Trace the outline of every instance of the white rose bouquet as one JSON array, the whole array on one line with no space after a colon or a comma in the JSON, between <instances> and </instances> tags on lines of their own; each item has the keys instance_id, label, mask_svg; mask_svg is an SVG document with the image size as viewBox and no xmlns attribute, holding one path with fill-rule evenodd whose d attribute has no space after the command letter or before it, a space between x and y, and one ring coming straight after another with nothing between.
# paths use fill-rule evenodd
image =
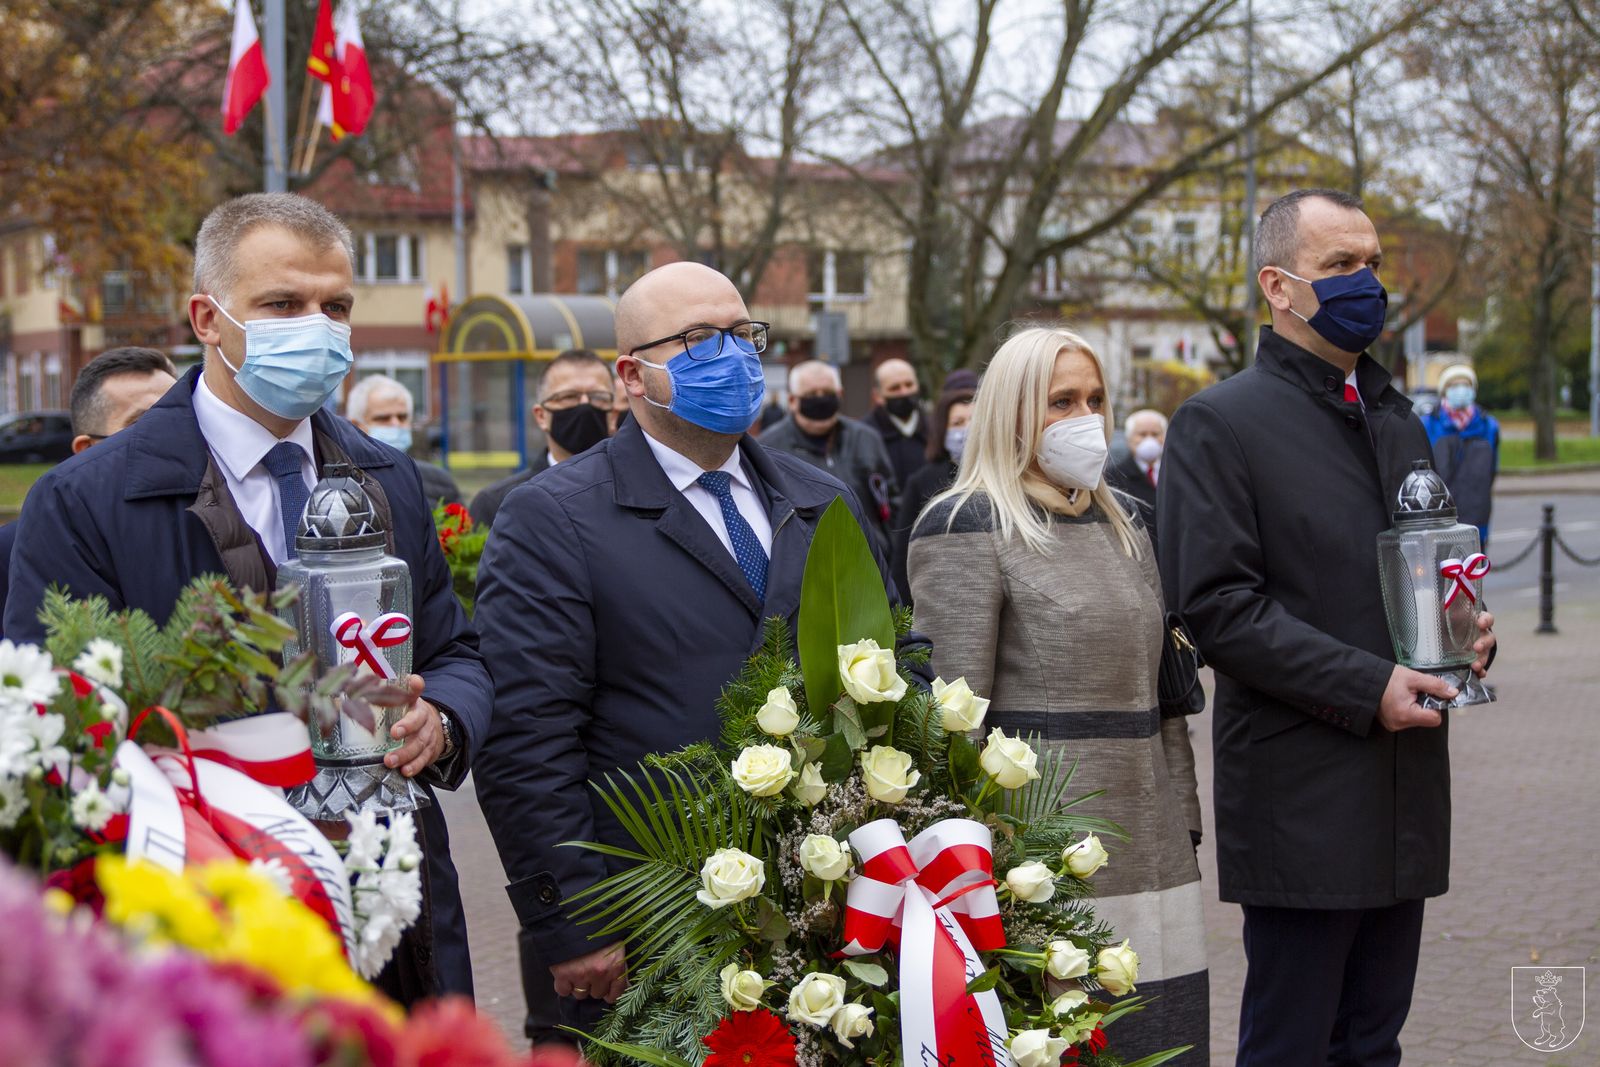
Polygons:
<instances>
[{"instance_id":1,"label":"white rose bouquet","mask_svg":"<svg viewBox=\"0 0 1600 1067\"><path fill-rule=\"evenodd\" d=\"M1126 1066L1105 1026L1139 1007L1136 952L1092 913L1092 877L1107 861L1101 839L1125 836L1114 824L1080 813L1071 794L1071 756L993 727L982 741L968 735L985 727L990 703L961 679L933 679L925 670L929 653L911 640L909 612L892 613L876 565L849 511L836 503L818 524L804 577L798 633L772 618L763 647L719 698L719 738L650 757L641 768L595 784L601 800L633 838L633 844L571 842L605 854L624 869L578 896L573 916L628 944L630 986L591 1035L587 1055L597 1063L645 1062L663 1067L903 1064L904 1049L978 1039L995 1064L1055 1065L1072 1049L1082 1067L1153 1067L1185 1051L1178 1049ZM935 943L962 953L966 962L940 986L938 962L921 954ZM970 1010L923 1013L924 994L952 997ZM982 1015L982 1033L952 1034L950 1020ZM891 937L889 918L903 915Z\"/></svg>"}]
</instances>

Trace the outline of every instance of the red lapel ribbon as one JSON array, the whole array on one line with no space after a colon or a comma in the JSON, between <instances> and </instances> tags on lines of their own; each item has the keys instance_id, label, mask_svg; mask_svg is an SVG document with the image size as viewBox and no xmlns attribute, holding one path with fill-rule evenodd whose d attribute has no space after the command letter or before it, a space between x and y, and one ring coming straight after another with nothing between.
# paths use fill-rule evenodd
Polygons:
<instances>
[{"instance_id":1,"label":"red lapel ribbon","mask_svg":"<svg viewBox=\"0 0 1600 1067\"><path fill-rule=\"evenodd\" d=\"M1477 593L1469 582L1479 581L1491 571L1491 564L1487 556L1482 553L1474 553L1463 559L1450 558L1440 562L1439 569L1441 576L1453 581L1443 602L1445 607L1451 606L1458 594L1465 593L1470 603L1477 603Z\"/></svg>"},{"instance_id":2,"label":"red lapel ribbon","mask_svg":"<svg viewBox=\"0 0 1600 1067\"><path fill-rule=\"evenodd\" d=\"M396 673L380 653L379 649L399 645L411 636L412 626L408 617L401 613L392 612L380 615L373 621L370 631L357 612L348 612L335 619L329 629L339 646L355 650L355 663L366 665L382 678L393 679Z\"/></svg>"},{"instance_id":3,"label":"red lapel ribbon","mask_svg":"<svg viewBox=\"0 0 1600 1067\"><path fill-rule=\"evenodd\" d=\"M977 951L1004 947L1005 937L994 888L991 830L979 822L961 819L944 820L928 828L907 844L900 828L891 818L866 824L850 834L850 843L861 860L861 873L849 884L844 922L845 947L840 955L857 956L878 952L890 944L898 946L903 1057L906 1063L977 1064L1009 1067L1011 1061L1005 1045L1008 1031L999 998L993 990L969 995L966 985L985 971Z\"/></svg>"}]
</instances>

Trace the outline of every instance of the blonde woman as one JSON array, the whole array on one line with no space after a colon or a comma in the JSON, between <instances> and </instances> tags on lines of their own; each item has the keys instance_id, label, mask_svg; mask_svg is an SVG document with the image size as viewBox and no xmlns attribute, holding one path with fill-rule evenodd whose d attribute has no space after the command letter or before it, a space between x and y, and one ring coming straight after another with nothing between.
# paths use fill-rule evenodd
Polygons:
<instances>
[{"instance_id":1,"label":"blonde woman","mask_svg":"<svg viewBox=\"0 0 1600 1067\"><path fill-rule=\"evenodd\" d=\"M1106 842L1110 864L1094 875L1097 911L1140 956L1137 992L1155 1001L1117 1026L1117 1052L1129 1061L1176 1045L1195 1045L1177 1064L1208 1064L1208 982L1196 846L1201 828L1193 758L1184 718L1161 719L1156 692L1164 612L1149 538L1102 477L1113 418L1100 361L1084 339L1060 328L1028 328L1007 340L991 360L976 398L954 486L931 500L912 531L908 568L918 628L932 639L935 669L945 678L963 676L993 703L984 727L1037 737L1081 760L1072 792L1106 791L1083 810L1114 820L1130 833L1128 842Z\"/></svg>"}]
</instances>

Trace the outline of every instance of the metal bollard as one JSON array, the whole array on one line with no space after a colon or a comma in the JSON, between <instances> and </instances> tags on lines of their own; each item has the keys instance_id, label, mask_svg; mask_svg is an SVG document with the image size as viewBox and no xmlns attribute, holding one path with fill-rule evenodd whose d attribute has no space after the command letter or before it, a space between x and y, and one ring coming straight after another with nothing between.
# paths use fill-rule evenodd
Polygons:
<instances>
[{"instance_id":1,"label":"metal bollard","mask_svg":"<svg viewBox=\"0 0 1600 1067\"><path fill-rule=\"evenodd\" d=\"M1555 505L1546 503L1543 507L1543 519L1540 531L1540 547L1541 563L1539 585L1539 624L1536 630L1537 634L1554 634L1558 632L1554 622L1554 581L1553 566L1556 531L1554 517Z\"/></svg>"}]
</instances>

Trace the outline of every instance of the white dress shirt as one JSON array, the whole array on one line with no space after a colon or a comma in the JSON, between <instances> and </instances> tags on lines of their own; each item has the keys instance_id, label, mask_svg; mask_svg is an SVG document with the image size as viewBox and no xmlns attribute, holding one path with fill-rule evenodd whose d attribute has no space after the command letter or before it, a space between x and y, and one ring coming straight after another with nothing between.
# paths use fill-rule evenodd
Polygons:
<instances>
[{"instance_id":1,"label":"white dress shirt","mask_svg":"<svg viewBox=\"0 0 1600 1067\"><path fill-rule=\"evenodd\" d=\"M697 482L703 471L698 464L645 433L645 438L657 461L673 486L680 491L707 523L732 557L736 557L717 497ZM731 476L731 494L738 511L752 529L770 560L773 532L767 510L742 462L740 450L736 447L719 469Z\"/></svg>"},{"instance_id":2,"label":"white dress shirt","mask_svg":"<svg viewBox=\"0 0 1600 1067\"><path fill-rule=\"evenodd\" d=\"M1160 460L1148 463L1135 457L1136 462L1148 482L1153 485L1157 484L1160 476Z\"/></svg>"},{"instance_id":3,"label":"white dress shirt","mask_svg":"<svg viewBox=\"0 0 1600 1067\"><path fill-rule=\"evenodd\" d=\"M1356 373L1353 369L1345 380L1345 384L1355 390L1357 394L1358 401L1365 410L1365 402L1360 393L1359 384L1356 377Z\"/></svg>"},{"instance_id":4,"label":"white dress shirt","mask_svg":"<svg viewBox=\"0 0 1600 1067\"><path fill-rule=\"evenodd\" d=\"M278 484L262 463L268 451L281 440L249 416L223 403L208 387L202 374L194 394L194 408L199 428L246 523L256 532L275 565L283 564L287 558ZM302 475L309 491L315 485L314 440L310 419L304 419L294 429L286 439L302 449Z\"/></svg>"}]
</instances>

